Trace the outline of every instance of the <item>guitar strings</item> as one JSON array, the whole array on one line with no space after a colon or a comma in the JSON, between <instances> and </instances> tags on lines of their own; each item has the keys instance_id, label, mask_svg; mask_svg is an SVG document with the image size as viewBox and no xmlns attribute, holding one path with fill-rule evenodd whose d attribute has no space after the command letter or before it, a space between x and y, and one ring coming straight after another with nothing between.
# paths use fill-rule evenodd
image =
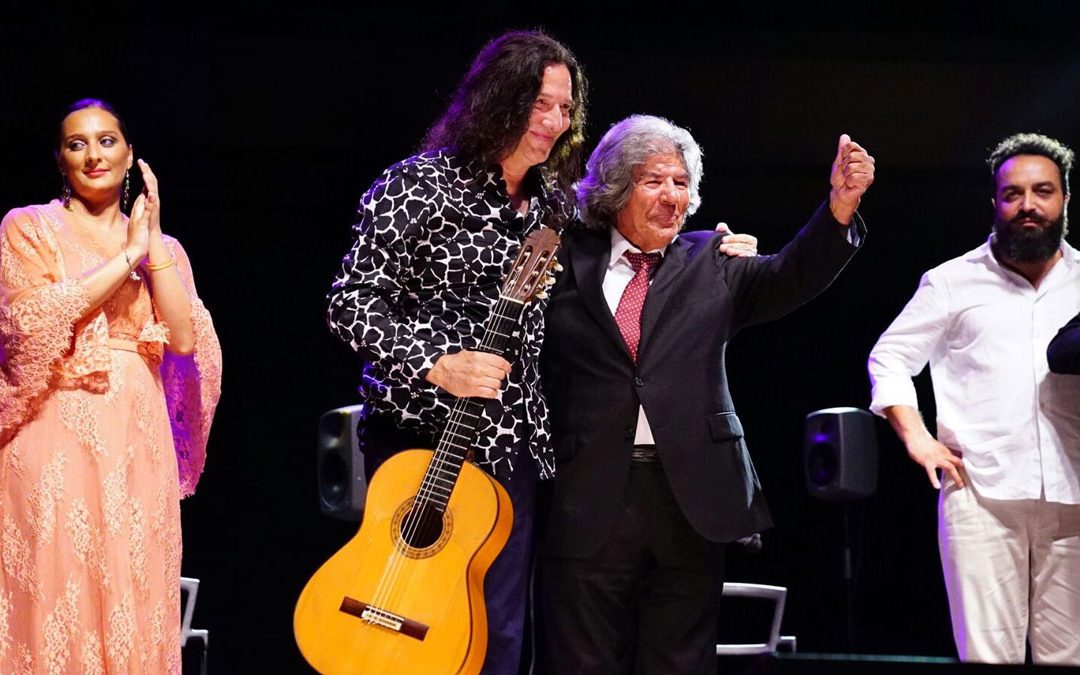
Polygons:
<instances>
[{"instance_id":1,"label":"guitar strings","mask_svg":"<svg viewBox=\"0 0 1080 675\"><path fill-rule=\"evenodd\" d=\"M448 506L449 492L433 481L440 480L451 483L451 492L456 481L450 480L453 472L446 469L446 465L454 466L457 462L450 462L451 447L463 447L451 441L449 435L444 433L429 465L430 469L425 475L420 492L424 495L414 500L413 508L416 515L411 519L402 535L407 546L422 523L419 509L427 506L434 495ZM372 603L375 607L383 609L383 615L400 599L400 595L410 589L408 583L399 583L405 559L399 551L395 550L388 560L381 582ZM493 343L498 341L498 333L503 333L507 323L514 321L504 313L508 303L499 301L493 311L494 324L491 328L497 334L487 333L481 344L481 348L494 349ZM461 417L467 407L478 408L476 402L469 399L459 399L452 412L448 428L462 426ZM457 457L458 462L465 460L463 454ZM448 492L445 496L436 492Z\"/></svg>"},{"instance_id":2,"label":"guitar strings","mask_svg":"<svg viewBox=\"0 0 1080 675\"><path fill-rule=\"evenodd\" d=\"M410 519L402 536L404 545L409 547L421 524L420 512L437 496L441 499L442 511L448 508L450 497L457 482L453 469L461 470L467 448L450 441L451 436L465 437L455 432L461 426L474 432L479 416L466 411L468 407L479 414L483 404L470 397L458 399L450 414L447 424L430 461L410 511L416 514ZM511 332L525 308L513 308L513 301L500 294L489 317L489 325L481 341L480 348L499 355L504 354L511 341ZM407 588L407 584L398 584L406 557L396 545L388 560L370 605L384 617L390 612L389 608ZM504 287L512 285L525 272L525 264L516 264ZM543 274L551 254L540 255L540 264L531 269L530 274ZM449 490L438 485L437 480L449 482ZM467 415L473 418L471 426L461 420ZM450 451L451 447L460 448L461 456L455 455ZM508 309L519 309L515 317L507 313ZM501 349L494 344L501 341L505 343Z\"/></svg>"},{"instance_id":3,"label":"guitar strings","mask_svg":"<svg viewBox=\"0 0 1080 675\"><path fill-rule=\"evenodd\" d=\"M452 455L450 447L461 447L449 440L450 428L456 429L464 425L462 420L467 413L465 408L482 406L468 397L457 400L448 420L446 431L441 437L423 478L411 510L418 514L409 520L406 530L401 533L407 547L421 526L420 509L427 507L439 490L446 490L437 485L436 480L450 481L452 485L443 500L443 508L448 507L449 499L456 481L446 477L454 473L444 468L448 463L452 467L459 464L452 459L464 462L464 451L460 457ZM390 556L370 605L378 612L384 615L407 588L407 581L404 585L398 583L406 557L396 546ZM489 328L482 339L480 347L493 353L501 353L494 343L503 337L509 343L509 331L518 320L508 315L507 310L513 307L511 302L500 296L489 318Z\"/></svg>"},{"instance_id":4,"label":"guitar strings","mask_svg":"<svg viewBox=\"0 0 1080 675\"><path fill-rule=\"evenodd\" d=\"M437 449L431 461L432 471L426 475L417 496L416 503L421 507L428 507L432 501L437 503L442 510L446 508L455 482L453 478L454 468L459 467L464 458L467 447L450 439L454 436L460 438L465 436L460 431L467 430L471 432L476 426L477 413L482 412L482 404L474 399L459 399L447 422L447 433L442 436ZM497 353L501 352L494 343L499 341L499 332L504 335L508 324L513 324L517 320L505 311L511 307L506 301L500 298L493 310L490 331L483 337L480 348ZM419 521L414 519L411 524L415 525L406 535L414 534ZM474 420L471 424L464 419L467 415ZM451 483L449 489L439 483L441 482ZM452 452L452 448L460 449L458 453Z\"/></svg>"},{"instance_id":5,"label":"guitar strings","mask_svg":"<svg viewBox=\"0 0 1080 675\"><path fill-rule=\"evenodd\" d=\"M489 327L482 339L481 348L485 348L492 353L501 354L508 348L511 338L511 330L520 320L520 311L513 316L505 310L513 308L513 301L501 294L489 318ZM448 433L461 437L465 436L450 430L463 427L471 433L475 430L476 422L468 424L461 421L461 417L465 415L478 419L478 415L473 415L457 408L471 407L478 413L482 411L482 403L469 399L465 399L465 405L455 407L448 421L447 428ZM545 269L550 253L540 255L531 270L527 271L524 263L516 264L508 278L505 286L510 286L519 281L523 274L540 274ZM443 479L451 484L449 491L440 487L432 481L425 480L429 485L422 485L417 501L422 501L426 505L427 501L438 489L446 492L445 496L441 495L443 509L447 506L455 481ZM450 444L467 451L466 447L448 441L445 434L440 443L441 447ZM446 464L443 454L433 458L432 464ZM506 347L499 349L494 343L501 339L506 343ZM456 460L463 460L465 456L460 456Z\"/></svg>"},{"instance_id":6,"label":"guitar strings","mask_svg":"<svg viewBox=\"0 0 1080 675\"><path fill-rule=\"evenodd\" d=\"M501 337L509 344L510 330L520 316L510 316L505 310L512 308L511 301L501 293L489 317L489 325L482 339L480 347L496 354L501 354L506 349L498 349L495 344ZM456 405L448 420L446 430L440 440L440 446L452 444L467 451L465 447L453 443L448 440L448 435L465 436L455 432L460 427L464 427L471 432L475 429L476 421L470 425L462 422L462 417L469 414L459 408L473 407L483 409L479 402L470 403L471 399L459 399L459 404L465 401L465 405ZM429 481L427 476L416 499L424 507L437 489L446 491L446 496L439 495L443 501L443 509L447 506L455 481L444 479L451 484L449 490L439 487L434 478ZM523 263L515 263L503 287L511 286L519 281L527 266ZM443 454L433 457L432 464L439 463L444 464ZM527 254L525 243L518 258ZM544 260L545 256L541 255L539 259ZM456 459L464 460L464 456ZM447 472L436 469L441 473Z\"/></svg>"},{"instance_id":7,"label":"guitar strings","mask_svg":"<svg viewBox=\"0 0 1080 675\"><path fill-rule=\"evenodd\" d=\"M474 419L478 417L465 409L471 408L478 412L482 411L482 404L470 398L460 399L452 410L443 435L440 439L439 447L431 462L434 472L426 475L419 491L416 502L422 506L427 506L429 502L434 501L442 508L446 508L455 481L447 477L454 472L443 468L448 465L453 469L464 457L464 451L460 455L449 452L451 446L467 452L467 447L450 439L451 436L466 437L458 431L471 431L477 426L475 422L469 423L462 419L467 416ZM502 323L510 323L514 320L503 312L508 305L501 297L492 312L492 324L482 340L480 347L494 353L502 352L492 343L498 341L499 335L506 327ZM438 484L439 480L452 484L449 489ZM452 455L454 461L448 461L448 455Z\"/></svg>"}]
</instances>

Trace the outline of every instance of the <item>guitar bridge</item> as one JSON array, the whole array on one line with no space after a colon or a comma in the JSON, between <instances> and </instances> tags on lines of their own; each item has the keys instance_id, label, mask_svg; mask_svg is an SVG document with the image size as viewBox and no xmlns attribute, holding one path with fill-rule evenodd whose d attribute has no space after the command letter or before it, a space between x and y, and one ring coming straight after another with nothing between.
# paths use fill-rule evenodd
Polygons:
<instances>
[{"instance_id":1,"label":"guitar bridge","mask_svg":"<svg viewBox=\"0 0 1080 675\"><path fill-rule=\"evenodd\" d=\"M373 606L346 596L343 599L339 610L372 624L380 626L409 637L422 641L426 636L428 626L419 622L397 615L384 609Z\"/></svg>"},{"instance_id":2,"label":"guitar bridge","mask_svg":"<svg viewBox=\"0 0 1080 675\"><path fill-rule=\"evenodd\" d=\"M398 617L374 610L369 607L361 613L360 618L367 621L390 629L397 632L401 630L403 623Z\"/></svg>"}]
</instances>

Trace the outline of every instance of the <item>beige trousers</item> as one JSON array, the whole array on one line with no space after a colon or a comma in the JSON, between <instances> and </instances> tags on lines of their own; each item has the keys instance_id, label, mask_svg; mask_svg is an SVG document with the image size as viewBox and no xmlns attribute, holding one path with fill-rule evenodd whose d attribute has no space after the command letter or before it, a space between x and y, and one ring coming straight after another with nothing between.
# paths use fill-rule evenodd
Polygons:
<instances>
[{"instance_id":1,"label":"beige trousers","mask_svg":"<svg viewBox=\"0 0 1080 675\"><path fill-rule=\"evenodd\" d=\"M945 477L939 500L939 545L950 609L954 637L961 660L994 663L1024 663L1026 637L1030 642L1035 664L1080 664L1080 505L1067 505L1037 500L991 500L979 495L968 480L961 490Z\"/></svg>"}]
</instances>

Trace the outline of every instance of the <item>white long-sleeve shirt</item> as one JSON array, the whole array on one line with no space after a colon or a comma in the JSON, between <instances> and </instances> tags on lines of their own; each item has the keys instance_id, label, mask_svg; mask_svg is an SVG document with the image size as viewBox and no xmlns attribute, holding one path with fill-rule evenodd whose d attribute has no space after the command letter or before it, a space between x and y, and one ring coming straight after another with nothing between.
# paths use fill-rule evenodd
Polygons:
<instances>
[{"instance_id":1,"label":"white long-sleeve shirt","mask_svg":"<svg viewBox=\"0 0 1080 675\"><path fill-rule=\"evenodd\" d=\"M993 256L989 242L926 273L911 301L878 340L870 355L868 366L872 384L871 410L878 414L891 405L919 406L912 379L929 362L937 409L937 439L946 446L961 453L967 474L982 496L994 499L1037 499L1070 504L1080 504L1080 377L1050 373L1046 362L1046 347L1059 328L1080 310L1080 252L1063 242L1061 260L1053 266L1037 290L1022 276L1002 266Z\"/></svg>"}]
</instances>

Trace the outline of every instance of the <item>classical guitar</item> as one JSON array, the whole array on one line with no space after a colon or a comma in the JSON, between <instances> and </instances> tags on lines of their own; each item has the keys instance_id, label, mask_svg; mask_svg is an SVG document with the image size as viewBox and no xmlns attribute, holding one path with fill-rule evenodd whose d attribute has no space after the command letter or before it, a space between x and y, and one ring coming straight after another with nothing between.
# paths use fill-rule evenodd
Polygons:
<instances>
[{"instance_id":1,"label":"classical guitar","mask_svg":"<svg viewBox=\"0 0 1080 675\"><path fill-rule=\"evenodd\" d=\"M301 652L310 665L324 675L367 673L479 673L488 643L483 590L483 577L509 536L513 518L510 498L499 483L465 459L483 410L482 399L460 398L455 404L435 450L407 450L393 456L376 471L369 486L362 525L354 538L318 569L302 591L294 613L294 633ZM502 355L529 299L542 296L550 282L560 241L555 231L546 228L529 233L501 287L500 296L493 308L479 350Z\"/></svg>"}]
</instances>

